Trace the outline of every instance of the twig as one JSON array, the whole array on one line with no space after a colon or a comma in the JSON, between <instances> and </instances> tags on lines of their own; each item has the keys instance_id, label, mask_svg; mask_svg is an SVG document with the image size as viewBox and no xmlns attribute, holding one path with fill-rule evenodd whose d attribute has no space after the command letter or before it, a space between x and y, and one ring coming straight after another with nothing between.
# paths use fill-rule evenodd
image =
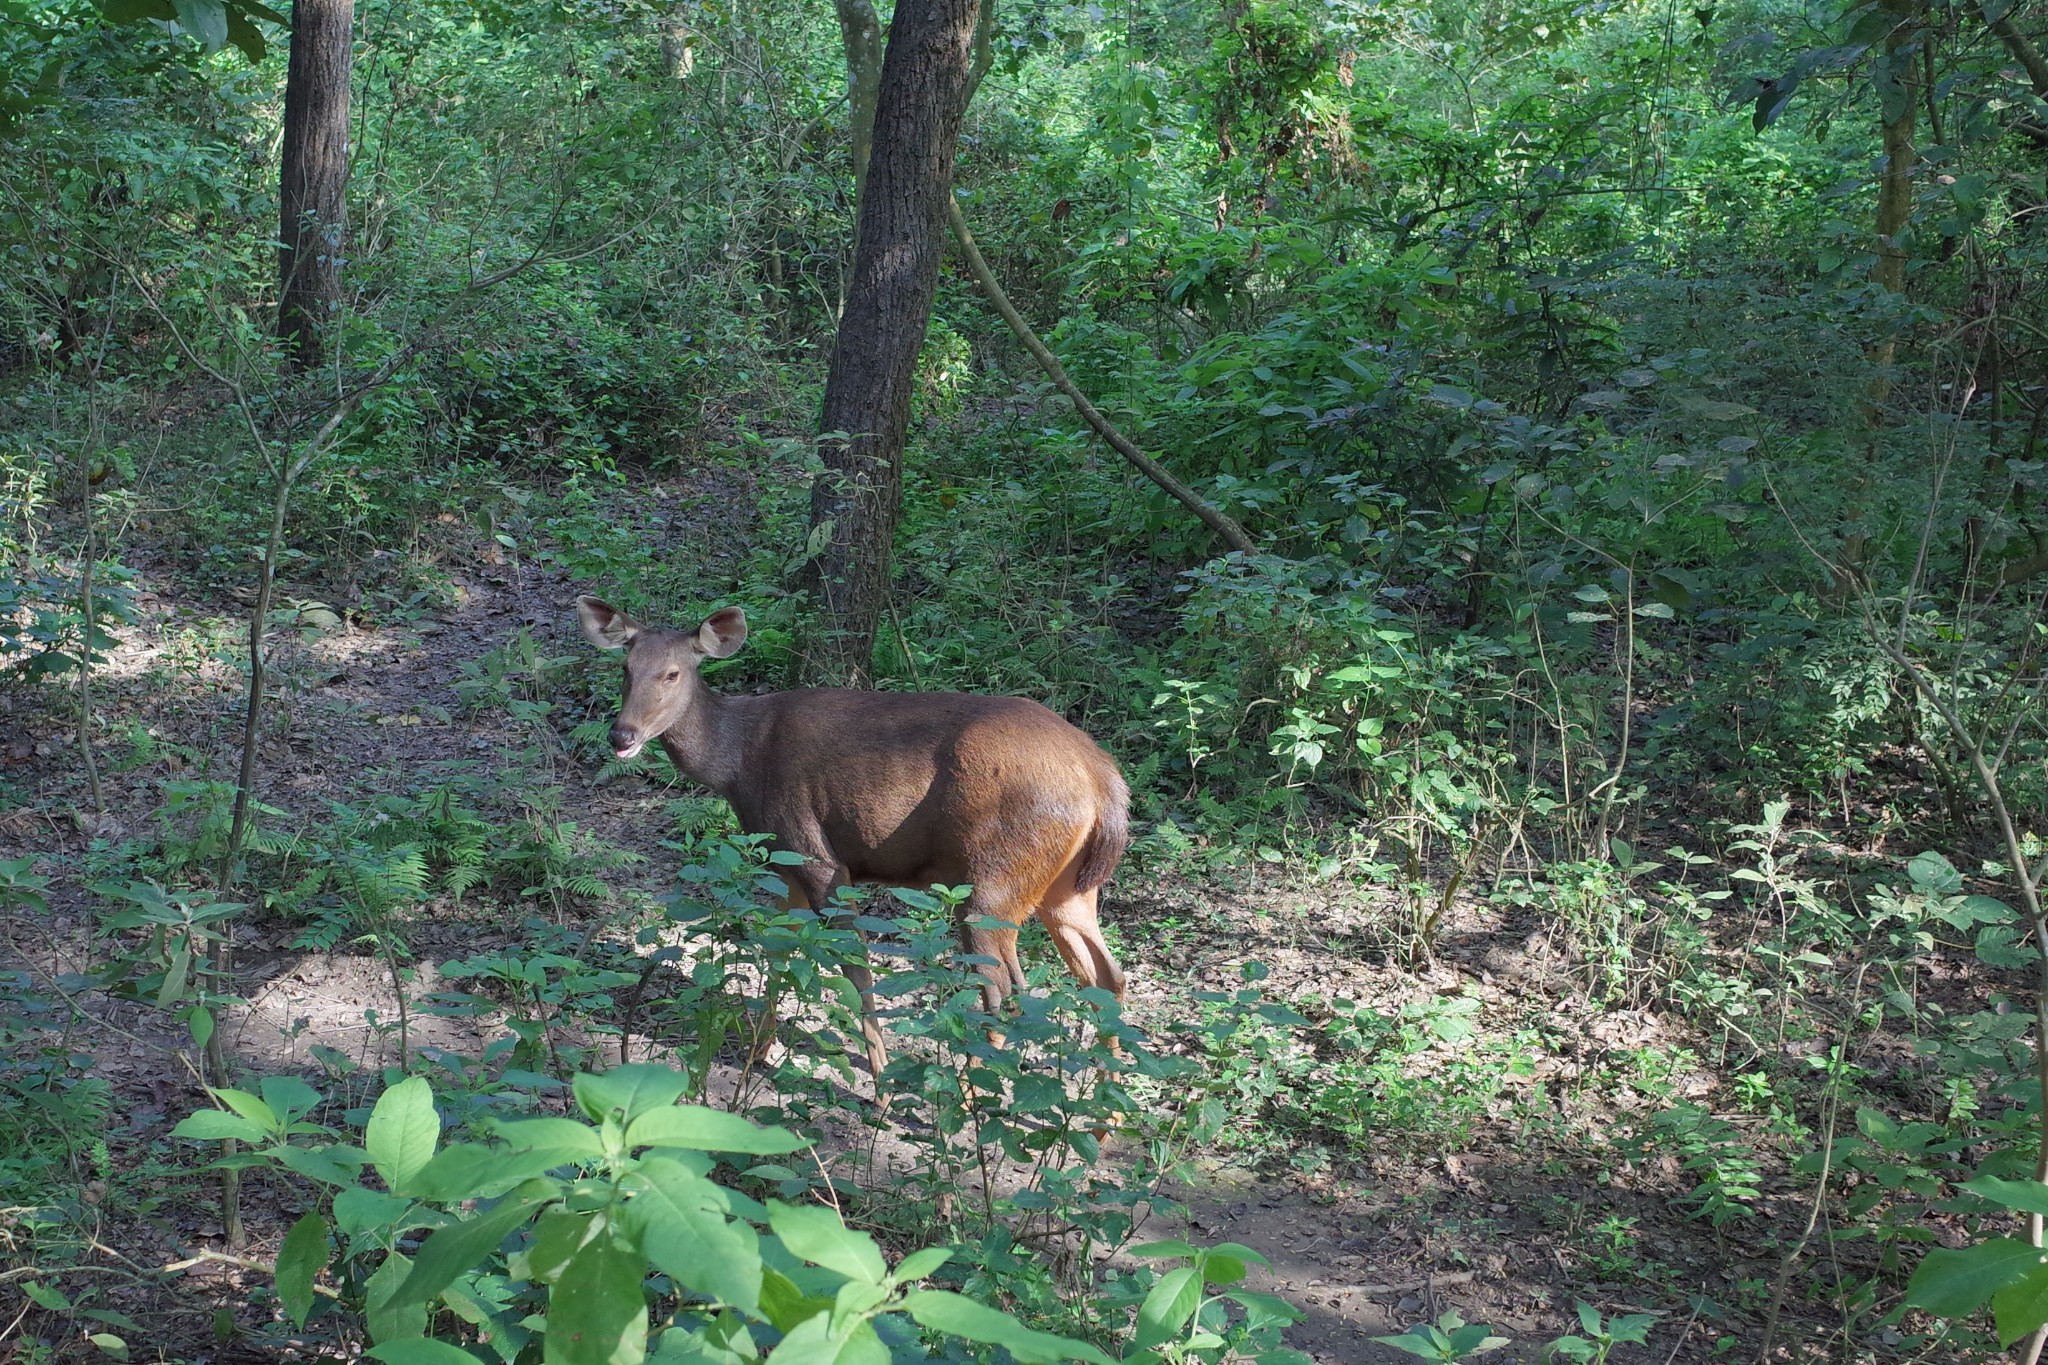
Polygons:
<instances>
[{"instance_id":1,"label":"twig","mask_svg":"<svg viewBox=\"0 0 2048 1365\"><path fill-rule=\"evenodd\" d=\"M1828 1091L1820 1137L1821 1164L1807 1221L1800 1234L1786 1254L1775 1282L1757 1357L1758 1365L1766 1365L1780 1318L1785 1294L1794 1267L1814 1231L1825 1203L1831 1170L1833 1140L1839 1116L1841 1086L1834 1083ZM1852 1007L1848 1014L1848 1031L1844 1036L1844 1055L1855 1025L1856 1015L1854 1004L1859 1000L1864 976L1870 964L1865 961L1857 970L1852 997Z\"/></svg>"},{"instance_id":2,"label":"twig","mask_svg":"<svg viewBox=\"0 0 2048 1365\"><path fill-rule=\"evenodd\" d=\"M1254 555L1258 548L1238 522L1195 492L1122 434L1067 375L1060 362L1017 311L980 252L955 197L947 195L947 216L969 270L1003 319L1057 387L1069 398L1086 424L1130 464L1211 528L1234 551Z\"/></svg>"},{"instance_id":3,"label":"twig","mask_svg":"<svg viewBox=\"0 0 2048 1365\"><path fill-rule=\"evenodd\" d=\"M275 1278L277 1272L274 1264L240 1256L203 1249L189 1258L159 1267L160 1272L167 1274L179 1273L202 1264L215 1263L258 1272ZM332 1287L315 1282L312 1286L314 1292L336 1300L341 1298L340 1292Z\"/></svg>"}]
</instances>

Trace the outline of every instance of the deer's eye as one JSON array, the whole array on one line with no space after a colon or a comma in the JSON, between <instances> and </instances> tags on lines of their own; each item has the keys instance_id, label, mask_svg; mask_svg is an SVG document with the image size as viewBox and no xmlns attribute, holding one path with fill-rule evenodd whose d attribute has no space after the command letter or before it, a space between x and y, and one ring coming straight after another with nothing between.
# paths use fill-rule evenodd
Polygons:
<instances>
[{"instance_id":1,"label":"deer's eye","mask_svg":"<svg viewBox=\"0 0 2048 1365\"><path fill-rule=\"evenodd\" d=\"M680 674L679 670L672 670L664 675L664 681L675 681L679 680Z\"/></svg>"}]
</instances>

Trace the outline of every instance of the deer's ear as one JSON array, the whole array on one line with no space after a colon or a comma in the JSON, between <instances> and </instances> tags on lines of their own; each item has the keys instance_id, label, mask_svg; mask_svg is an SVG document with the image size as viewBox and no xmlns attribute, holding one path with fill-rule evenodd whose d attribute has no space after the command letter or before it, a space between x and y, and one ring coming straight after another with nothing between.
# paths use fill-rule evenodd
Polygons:
<instances>
[{"instance_id":1,"label":"deer's ear","mask_svg":"<svg viewBox=\"0 0 2048 1365\"><path fill-rule=\"evenodd\" d=\"M641 631L640 624L600 599L585 595L577 598L578 619L583 633L588 641L601 650L616 650L628 647Z\"/></svg>"},{"instance_id":2,"label":"deer's ear","mask_svg":"<svg viewBox=\"0 0 2048 1365\"><path fill-rule=\"evenodd\" d=\"M733 656L742 646L747 636L747 625L743 611L737 607L726 607L715 612L705 620L697 633L698 646L708 657L721 659Z\"/></svg>"}]
</instances>

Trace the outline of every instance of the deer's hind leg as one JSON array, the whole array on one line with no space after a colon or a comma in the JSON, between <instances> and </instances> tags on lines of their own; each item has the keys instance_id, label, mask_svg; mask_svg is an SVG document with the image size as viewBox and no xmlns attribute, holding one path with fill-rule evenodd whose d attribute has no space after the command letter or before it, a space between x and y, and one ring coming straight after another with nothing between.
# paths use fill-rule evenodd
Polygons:
<instances>
[{"instance_id":1,"label":"deer's hind leg","mask_svg":"<svg viewBox=\"0 0 2048 1365\"><path fill-rule=\"evenodd\" d=\"M1125 992L1125 974L1109 950L1100 928L1097 890L1075 891L1070 879L1063 879L1064 889L1057 885L1037 907L1037 914L1071 973L1083 987L1100 986L1121 1001Z\"/></svg>"}]
</instances>

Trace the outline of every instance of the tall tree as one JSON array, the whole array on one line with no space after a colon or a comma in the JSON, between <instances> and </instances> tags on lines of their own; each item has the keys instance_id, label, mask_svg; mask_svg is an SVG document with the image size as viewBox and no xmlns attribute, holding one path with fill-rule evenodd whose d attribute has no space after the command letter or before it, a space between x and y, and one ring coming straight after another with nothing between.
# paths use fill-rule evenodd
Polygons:
<instances>
[{"instance_id":1,"label":"tall tree","mask_svg":"<svg viewBox=\"0 0 2048 1365\"><path fill-rule=\"evenodd\" d=\"M848 72L849 116L849 142L855 185L855 203L857 211L872 145L875 110L880 88L882 59L882 28L872 0L834 0Z\"/></svg>"},{"instance_id":2,"label":"tall tree","mask_svg":"<svg viewBox=\"0 0 2048 1365\"><path fill-rule=\"evenodd\" d=\"M890 25L877 95L872 148L859 202L852 276L828 375L820 427L824 471L813 486L810 543L818 547L805 572L815 607L814 626L799 667L807 681L859 684L869 679L875 631L886 595L892 541L902 498L901 464L918 353L925 337L946 237L946 214L960 123L968 96L978 0L919 0L899 6Z\"/></svg>"},{"instance_id":3,"label":"tall tree","mask_svg":"<svg viewBox=\"0 0 2048 1365\"><path fill-rule=\"evenodd\" d=\"M346 221L353 0L294 0L285 97L280 188L280 293L278 332L296 369L312 368L321 362L328 327L342 299L340 269Z\"/></svg>"}]
</instances>

